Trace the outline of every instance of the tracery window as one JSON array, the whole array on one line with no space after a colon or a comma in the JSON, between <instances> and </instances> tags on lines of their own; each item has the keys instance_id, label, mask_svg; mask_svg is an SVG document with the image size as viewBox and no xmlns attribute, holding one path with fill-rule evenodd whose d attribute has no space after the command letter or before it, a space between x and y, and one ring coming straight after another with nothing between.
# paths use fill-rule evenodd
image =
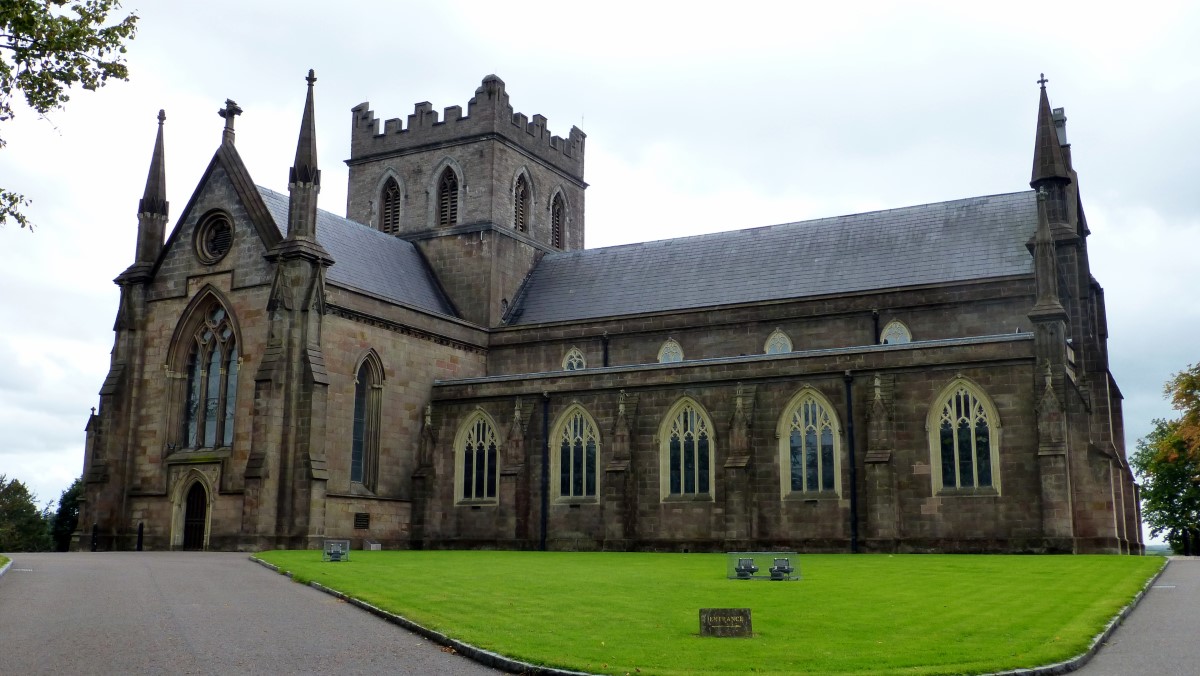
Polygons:
<instances>
[{"instance_id":1,"label":"tracery window","mask_svg":"<svg viewBox=\"0 0 1200 676\"><path fill-rule=\"evenodd\" d=\"M764 346L764 353L769 355L778 354L783 354L793 351L792 343L789 337L779 329L776 329L768 338Z\"/></svg>"},{"instance_id":2,"label":"tracery window","mask_svg":"<svg viewBox=\"0 0 1200 676\"><path fill-rule=\"evenodd\" d=\"M394 177L389 177L384 185L381 196L380 224L379 228L383 233L394 234L399 231L401 196L400 188Z\"/></svg>"},{"instance_id":3,"label":"tracery window","mask_svg":"<svg viewBox=\"0 0 1200 676\"><path fill-rule=\"evenodd\" d=\"M187 381L186 400L183 418L183 432L184 446L188 448L212 448L232 446L236 403L238 366L238 351L231 321L224 307L214 300L204 315L204 320L193 336L186 367Z\"/></svg>"},{"instance_id":4,"label":"tracery window","mask_svg":"<svg viewBox=\"0 0 1200 676\"><path fill-rule=\"evenodd\" d=\"M437 209L438 217L437 222L439 226L448 226L455 225L458 220L458 198L459 184L457 175L451 167L446 167L442 173L438 183L437 193L438 197Z\"/></svg>"},{"instance_id":5,"label":"tracery window","mask_svg":"<svg viewBox=\"0 0 1200 676\"><path fill-rule=\"evenodd\" d=\"M528 183L524 174L518 176L514 190L514 207L513 226L516 231L524 233L528 228L528 217L530 197L530 192Z\"/></svg>"},{"instance_id":6,"label":"tracery window","mask_svg":"<svg viewBox=\"0 0 1200 676\"><path fill-rule=\"evenodd\" d=\"M903 344L908 343L912 340L910 331L904 323L898 320L893 320L887 324L881 333L880 338L880 344Z\"/></svg>"},{"instance_id":7,"label":"tracery window","mask_svg":"<svg viewBox=\"0 0 1200 676\"><path fill-rule=\"evenodd\" d=\"M552 437L557 442L557 453L552 456L551 477L557 477L555 497L572 501L595 499L597 495L597 485L599 454L599 439L594 422L582 407L575 405L566 411L560 420Z\"/></svg>"},{"instance_id":8,"label":"tracery window","mask_svg":"<svg viewBox=\"0 0 1200 676\"><path fill-rule=\"evenodd\" d=\"M578 348L572 347L568 351L564 357L563 362L563 369L568 371L581 370L586 368L586 361L583 354Z\"/></svg>"},{"instance_id":9,"label":"tracery window","mask_svg":"<svg viewBox=\"0 0 1200 676\"><path fill-rule=\"evenodd\" d=\"M553 199L551 209L551 243L553 247L561 249L563 247L565 219L565 205L561 194L556 194Z\"/></svg>"},{"instance_id":10,"label":"tracery window","mask_svg":"<svg viewBox=\"0 0 1200 676\"><path fill-rule=\"evenodd\" d=\"M661 347L658 354L658 363L675 363L683 361L683 352L679 343L673 339L668 338Z\"/></svg>"},{"instance_id":11,"label":"tracery window","mask_svg":"<svg viewBox=\"0 0 1200 676\"><path fill-rule=\"evenodd\" d=\"M935 491L988 489L999 490L999 440L1000 426L997 414L989 398L969 381L959 378L949 385L935 401L929 420L932 472Z\"/></svg>"},{"instance_id":12,"label":"tracery window","mask_svg":"<svg viewBox=\"0 0 1200 676\"><path fill-rule=\"evenodd\" d=\"M495 427L490 418L481 412L477 412L469 418L460 431L456 443L456 492L459 503L483 503L492 504L496 503L499 453Z\"/></svg>"},{"instance_id":13,"label":"tracery window","mask_svg":"<svg viewBox=\"0 0 1200 676\"><path fill-rule=\"evenodd\" d=\"M382 368L373 353L363 360L357 372L355 383L354 412L351 450L350 479L352 483L359 483L371 490L375 490L377 484L380 429L381 430Z\"/></svg>"},{"instance_id":14,"label":"tracery window","mask_svg":"<svg viewBox=\"0 0 1200 676\"><path fill-rule=\"evenodd\" d=\"M664 498L679 497L711 497L713 478L713 464L714 446L711 433L711 422L702 407L691 399L685 398L675 405L668 415L660 432L660 490Z\"/></svg>"},{"instance_id":15,"label":"tracery window","mask_svg":"<svg viewBox=\"0 0 1200 676\"><path fill-rule=\"evenodd\" d=\"M782 490L784 496L799 493L838 493L840 484L840 431L837 418L829 401L814 390L805 389L796 396L785 410L779 426Z\"/></svg>"}]
</instances>

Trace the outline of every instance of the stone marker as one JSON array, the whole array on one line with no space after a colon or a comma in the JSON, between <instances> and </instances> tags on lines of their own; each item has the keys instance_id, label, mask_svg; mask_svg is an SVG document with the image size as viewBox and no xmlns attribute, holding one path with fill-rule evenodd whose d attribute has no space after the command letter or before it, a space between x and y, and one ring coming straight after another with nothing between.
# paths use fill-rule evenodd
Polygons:
<instances>
[{"instance_id":1,"label":"stone marker","mask_svg":"<svg viewBox=\"0 0 1200 676\"><path fill-rule=\"evenodd\" d=\"M726 637L752 637L751 611L749 608L701 608L699 612L701 636Z\"/></svg>"}]
</instances>

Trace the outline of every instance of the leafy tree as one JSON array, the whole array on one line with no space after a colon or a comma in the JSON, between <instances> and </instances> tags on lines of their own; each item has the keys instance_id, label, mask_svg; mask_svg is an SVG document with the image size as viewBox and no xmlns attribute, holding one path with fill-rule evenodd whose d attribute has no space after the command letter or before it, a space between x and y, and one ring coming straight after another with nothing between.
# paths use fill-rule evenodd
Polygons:
<instances>
[{"instance_id":1,"label":"leafy tree","mask_svg":"<svg viewBox=\"0 0 1200 676\"><path fill-rule=\"evenodd\" d=\"M45 551L50 549L52 544L48 524L49 506L43 511L39 511L35 504L35 497L21 481L15 479L7 480L5 475L0 474L0 551L10 552L23 551Z\"/></svg>"},{"instance_id":2,"label":"leafy tree","mask_svg":"<svg viewBox=\"0 0 1200 676\"><path fill-rule=\"evenodd\" d=\"M15 92L23 94L27 105L41 115L64 106L69 99L66 90L77 83L86 90L94 90L106 84L110 78L127 80L127 69L123 61L127 42L135 36L137 16L132 14L109 26L109 13L120 6L119 0L75 0L67 8L68 0L3 0L0 4L0 121L11 119L15 114L12 105ZM0 227L11 218L23 228L31 225L20 209L30 203L22 194L0 187ZM0 149L6 144L0 136Z\"/></svg>"},{"instance_id":3,"label":"leafy tree","mask_svg":"<svg viewBox=\"0 0 1200 676\"><path fill-rule=\"evenodd\" d=\"M1191 554L1200 551L1200 542L1197 537L1200 533L1200 456L1179 434L1182 421L1168 421L1157 419L1150 434L1140 440L1136 451L1129 461L1142 479L1141 497L1143 505L1143 518L1150 527L1150 534L1155 537L1165 534L1168 542L1177 553Z\"/></svg>"},{"instance_id":4,"label":"leafy tree","mask_svg":"<svg viewBox=\"0 0 1200 676\"><path fill-rule=\"evenodd\" d=\"M1194 364L1174 375L1164 386L1164 393L1172 402L1174 408L1182 413L1176 434L1186 443L1188 452L1194 455L1200 452L1200 364Z\"/></svg>"},{"instance_id":5,"label":"leafy tree","mask_svg":"<svg viewBox=\"0 0 1200 676\"><path fill-rule=\"evenodd\" d=\"M78 478L61 494L56 511L51 520L50 531L57 551L64 552L69 550L72 535L77 527L79 515L79 501L83 491L83 485L82 478Z\"/></svg>"}]
</instances>

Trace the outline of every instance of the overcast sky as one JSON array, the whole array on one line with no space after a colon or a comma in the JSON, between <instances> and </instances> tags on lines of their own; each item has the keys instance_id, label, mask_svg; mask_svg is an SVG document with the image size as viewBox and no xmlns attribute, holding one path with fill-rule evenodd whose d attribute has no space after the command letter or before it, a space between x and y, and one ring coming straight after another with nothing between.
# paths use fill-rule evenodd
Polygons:
<instances>
[{"instance_id":1,"label":"overcast sky","mask_svg":"<svg viewBox=\"0 0 1200 676\"><path fill-rule=\"evenodd\" d=\"M587 247L597 247L1029 189L1040 72L1046 73L1052 106L1066 108L1069 138L1089 224L1092 271L1107 292L1112 370L1124 396L1128 448L1148 432L1152 418L1174 415L1160 389L1170 374L1197 360L1200 308L1194 296L1194 258L1200 247L1200 123L1200 11L1188 4L1142 3L1111 12L1094 3L840 3L718 4L629 2L523 4L476 2L351 3L162 0L128 5L142 17L128 56L130 79L93 92L75 91L67 108L43 119L19 106L17 119L1 123L0 184L35 200L26 212L38 227L33 234L10 225L0 232L0 472L26 481L43 502L55 498L81 472L85 422L108 368L119 289L110 281L133 261L137 218L160 107L166 109L167 180L172 220L180 214L220 140L222 121L215 113L229 97L246 111L237 121L237 146L256 183L285 193L309 69L314 67L323 209L343 214L352 106L367 100L379 119L408 116L418 101L464 106L486 74L503 78L515 111L546 115L551 132L564 137L573 124L586 131Z\"/></svg>"}]
</instances>

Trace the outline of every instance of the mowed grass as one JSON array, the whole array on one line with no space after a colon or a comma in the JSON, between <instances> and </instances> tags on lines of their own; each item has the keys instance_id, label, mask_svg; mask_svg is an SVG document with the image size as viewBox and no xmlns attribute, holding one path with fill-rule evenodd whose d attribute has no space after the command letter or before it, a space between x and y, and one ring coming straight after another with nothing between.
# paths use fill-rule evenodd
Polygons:
<instances>
[{"instance_id":1,"label":"mowed grass","mask_svg":"<svg viewBox=\"0 0 1200 676\"><path fill-rule=\"evenodd\" d=\"M785 674L970 674L1049 664L1077 656L1164 563L1161 557L1101 556L862 555L800 555L801 582L727 580L724 554L699 554L436 551L390 552L353 551L349 562L325 563L315 551L273 551L257 555L304 582L315 581L471 644L528 662L604 674ZM699 637L698 610L707 607L751 608L754 635L748 639Z\"/></svg>"}]
</instances>

